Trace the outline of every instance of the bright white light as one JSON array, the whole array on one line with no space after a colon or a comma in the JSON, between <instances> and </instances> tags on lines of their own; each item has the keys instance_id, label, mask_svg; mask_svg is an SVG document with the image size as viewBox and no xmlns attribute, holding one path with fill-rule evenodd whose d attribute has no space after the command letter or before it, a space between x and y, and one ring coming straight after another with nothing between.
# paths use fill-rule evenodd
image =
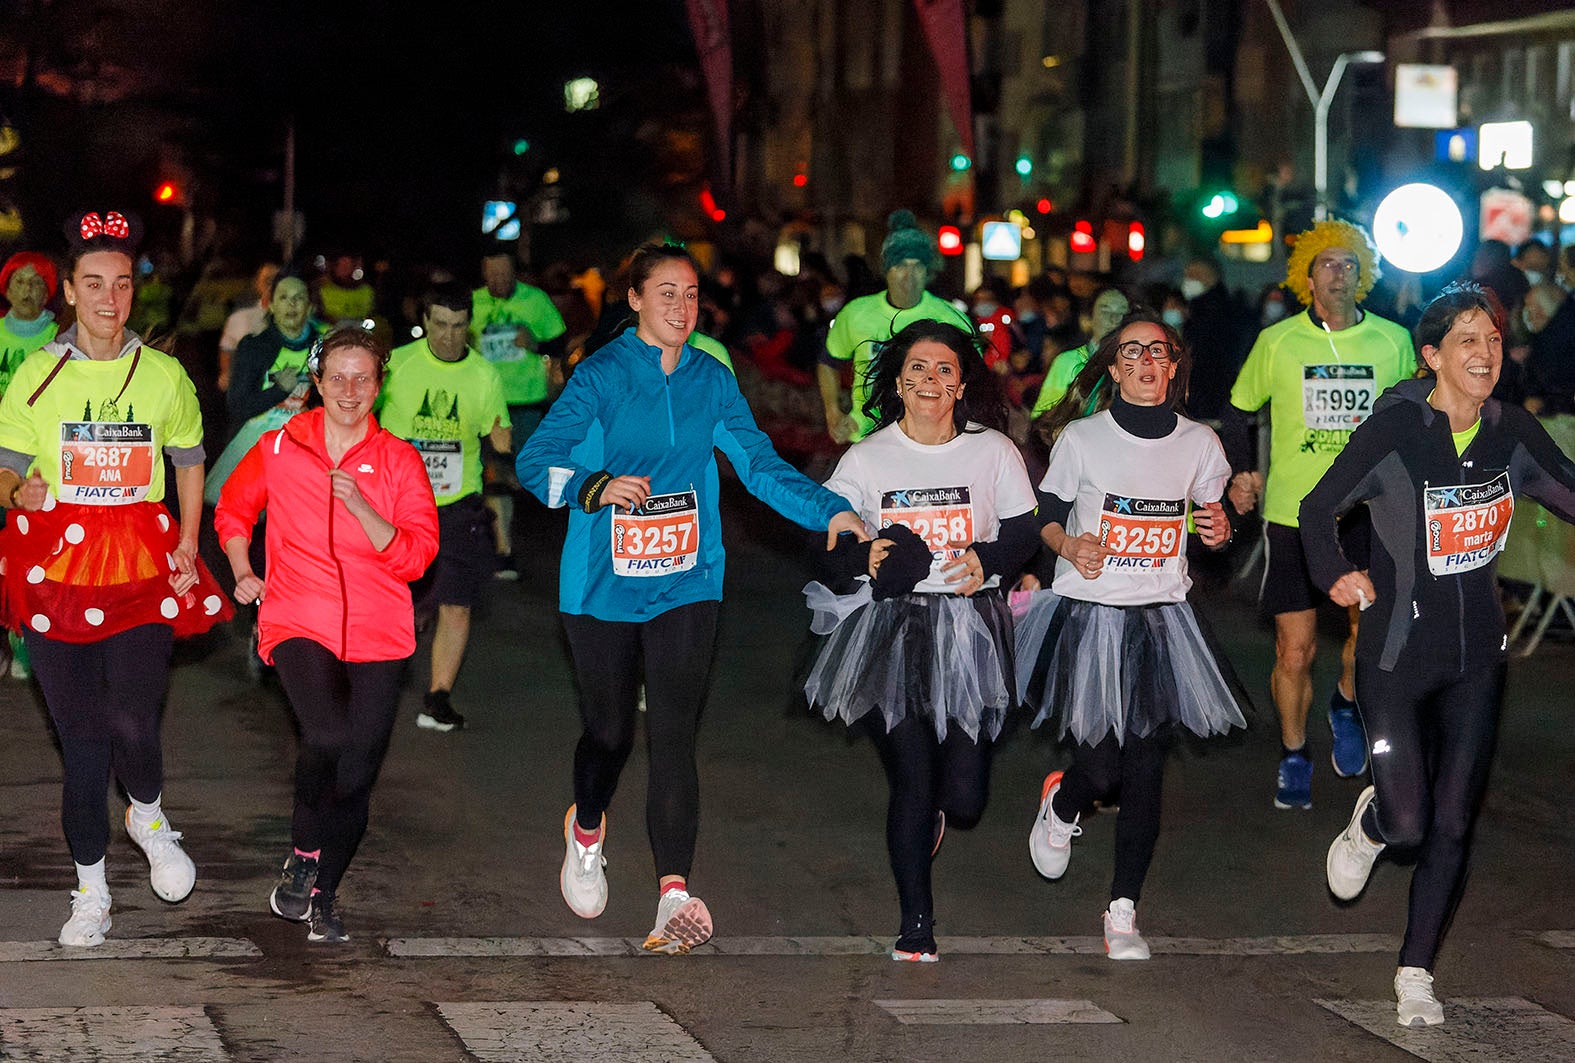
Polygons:
<instances>
[{"instance_id":1,"label":"bright white light","mask_svg":"<svg viewBox=\"0 0 1575 1063\"><path fill-rule=\"evenodd\" d=\"M371 331L375 329L376 323L372 318L365 318L361 323L361 327L367 331Z\"/></svg>"},{"instance_id":2,"label":"bright white light","mask_svg":"<svg viewBox=\"0 0 1575 1063\"><path fill-rule=\"evenodd\" d=\"M1129 232L1128 243L1129 252L1140 253L1144 251L1146 247L1146 238L1144 232L1134 229Z\"/></svg>"},{"instance_id":3,"label":"bright white light","mask_svg":"<svg viewBox=\"0 0 1575 1063\"><path fill-rule=\"evenodd\" d=\"M1533 163L1533 127L1531 122L1522 120L1502 123L1484 123L1479 130L1479 166L1485 171L1491 171L1501 165L1508 170L1520 170L1530 168Z\"/></svg>"},{"instance_id":4,"label":"bright white light","mask_svg":"<svg viewBox=\"0 0 1575 1063\"><path fill-rule=\"evenodd\" d=\"M1556 199L1561 198L1566 194L1564 191L1564 183L1557 180L1545 180L1543 184L1544 193L1550 198Z\"/></svg>"},{"instance_id":5,"label":"bright white light","mask_svg":"<svg viewBox=\"0 0 1575 1063\"><path fill-rule=\"evenodd\" d=\"M599 106L599 85L593 78L581 77L566 82L564 86L564 98L566 111L573 112L595 109Z\"/></svg>"},{"instance_id":6,"label":"bright white light","mask_svg":"<svg viewBox=\"0 0 1575 1063\"><path fill-rule=\"evenodd\" d=\"M417 325L411 327L410 333L413 339L420 339L424 334L423 326Z\"/></svg>"},{"instance_id":7,"label":"bright white light","mask_svg":"<svg viewBox=\"0 0 1575 1063\"><path fill-rule=\"evenodd\" d=\"M1575 180L1570 180L1563 183L1563 194L1566 196L1575 196Z\"/></svg>"},{"instance_id":8,"label":"bright white light","mask_svg":"<svg viewBox=\"0 0 1575 1063\"><path fill-rule=\"evenodd\" d=\"M1562 200L1559 209L1559 219L1562 224L1569 225L1575 225L1575 195Z\"/></svg>"},{"instance_id":9,"label":"bright white light","mask_svg":"<svg viewBox=\"0 0 1575 1063\"><path fill-rule=\"evenodd\" d=\"M1425 183L1411 183L1395 189L1384 198L1373 217L1373 236L1382 257L1400 270L1415 273L1428 273L1446 264L1458 250L1463 236L1463 220L1457 204L1442 189Z\"/></svg>"},{"instance_id":10,"label":"bright white light","mask_svg":"<svg viewBox=\"0 0 1575 1063\"><path fill-rule=\"evenodd\" d=\"M782 240L776 245L773 258L774 269L785 276L798 276L801 270L800 246L796 240Z\"/></svg>"}]
</instances>

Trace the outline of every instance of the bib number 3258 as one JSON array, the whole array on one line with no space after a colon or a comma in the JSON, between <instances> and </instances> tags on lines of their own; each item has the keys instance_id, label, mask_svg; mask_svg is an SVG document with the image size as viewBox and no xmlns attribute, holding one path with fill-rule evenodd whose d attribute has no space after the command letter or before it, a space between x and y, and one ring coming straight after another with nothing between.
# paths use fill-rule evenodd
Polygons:
<instances>
[{"instance_id":1,"label":"bib number 3258","mask_svg":"<svg viewBox=\"0 0 1575 1063\"><path fill-rule=\"evenodd\" d=\"M611 554L614 574L622 576L647 577L675 574L694 568L697 562L699 541L698 512L696 493L691 491L650 496L642 507L633 511L614 510L611 523Z\"/></svg>"}]
</instances>

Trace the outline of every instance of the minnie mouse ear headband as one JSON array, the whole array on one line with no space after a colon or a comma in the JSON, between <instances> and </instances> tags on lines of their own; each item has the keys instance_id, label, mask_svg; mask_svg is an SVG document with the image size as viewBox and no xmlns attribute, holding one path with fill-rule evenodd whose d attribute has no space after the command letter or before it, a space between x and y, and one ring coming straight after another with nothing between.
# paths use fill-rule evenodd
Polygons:
<instances>
[{"instance_id":1,"label":"minnie mouse ear headband","mask_svg":"<svg viewBox=\"0 0 1575 1063\"><path fill-rule=\"evenodd\" d=\"M78 211L69 216L64 225L65 236L74 255L95 251L117 251L134 257L140 244L143 233L142 221L135 213Z\"/></svg>"},{"instance_id":2,"label":"minnie mouse ear headband","mask_svg":"<svg viewBox=\"0 0 1575 1063\"><path fill-rule=\"evenodd\" d=\"M7 289L14 274L23 268L31 267L45 283L47 293L46 298L52 299L56 294L58 286L58 276L56 268L51 259L41 253L29 251L21 251L12 255L0 269L0 294Z\"/></svg>"}]
</instances>

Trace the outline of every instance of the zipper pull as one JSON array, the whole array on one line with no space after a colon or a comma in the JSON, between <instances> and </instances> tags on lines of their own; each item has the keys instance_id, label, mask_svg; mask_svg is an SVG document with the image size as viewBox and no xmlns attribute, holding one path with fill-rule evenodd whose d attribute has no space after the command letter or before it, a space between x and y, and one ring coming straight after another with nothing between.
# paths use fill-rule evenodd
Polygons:
<instances>
[{"instance_id":1,"label":"zipper pull","mask_svg":"<svg viewBox=\"0 0 1575 1063\"><path fill-rule=\"evenodd\" d=\"M1413 617L1414 620L1420 618L1420 612L1416 601L1412 599Z\"/></svg>"}]
</instances>

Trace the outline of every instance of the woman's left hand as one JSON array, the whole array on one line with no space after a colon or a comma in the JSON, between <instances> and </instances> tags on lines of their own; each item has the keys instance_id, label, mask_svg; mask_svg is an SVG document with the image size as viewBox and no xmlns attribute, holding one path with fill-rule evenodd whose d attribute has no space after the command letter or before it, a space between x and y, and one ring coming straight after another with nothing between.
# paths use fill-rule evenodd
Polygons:
<instances>
[{"instance_id":1,"label":"woman's left hand","mask_svg":"<svg viewBox=\"0 0 1575 1063\"><path fill-rule=\"evenodd\" d=\"M943 567L943 572L946 576L946 582L956 588L956 593L968 597L983 587L986 577L983 571L982 563L971 545L962 556L955 561Z\"/></svg>"},{"instance_id":2,"label":"woman's left hand","mask_svg":"<svg viewBox=\"0 0 1575 1063\"><path fill-rule=\"evenodd\" d=\"M845 532L852 533L858 542L870 541L870 537L861 518L851 510L846 510L836 514L828 523L827 536L827 551L834 550L839 535Z\"/></svg>"},{"instance_id":3,"label":"woman's left hand","mask_svg":"<svg viewBox=\"0 0 1575 1063\"><path fill-rule=\"evenodd\" d=\"M168 579L175 595L180 595L191 589L199 581L196 566L196 546L181 541L171 555L176 569Z\"/></svg>"},{"instance_id":4,"label":"woman's left hand","mask_svg":"<svg viewBox=\"0 0 1575 1063\"><path fill-rule=\"evenodd\" d=\"M1220 501L1213 501L1194 509L1193 516L1194 525L1204 545L1212 549L1223 545L1229 540L1231 533L1231 525Z\"/></svg>"}]
</instances>

